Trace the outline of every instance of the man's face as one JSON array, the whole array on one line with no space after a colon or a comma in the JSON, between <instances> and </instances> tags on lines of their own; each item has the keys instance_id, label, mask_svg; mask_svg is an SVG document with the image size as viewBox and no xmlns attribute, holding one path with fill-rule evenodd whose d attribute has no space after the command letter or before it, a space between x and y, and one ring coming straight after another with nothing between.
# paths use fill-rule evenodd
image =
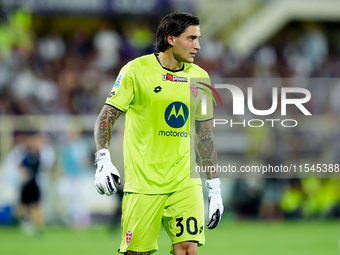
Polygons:
<instances>
[{"instance_id":1,"label":"man's face","mask_svg":"<svg viewBox=\"0 0 340 255\"><path fill-rule=\"evenodd\" d=\"M200 27L195 25L190 25L180 36L172 38L172 49L174 57L178 62L192 63L197 52L200 48L199 41L200 35L201 37L200 31Z\"/></svg>"}]
</instances>

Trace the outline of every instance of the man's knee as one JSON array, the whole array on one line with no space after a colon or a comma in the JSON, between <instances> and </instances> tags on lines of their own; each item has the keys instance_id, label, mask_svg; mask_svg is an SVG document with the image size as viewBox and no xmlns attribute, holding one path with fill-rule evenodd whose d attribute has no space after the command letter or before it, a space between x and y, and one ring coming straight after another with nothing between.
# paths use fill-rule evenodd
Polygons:
<instances>
[{"instance_id":1,"label":"man's knee","mask_svg":"<svg viewBox=\"0 0 340 255\"><path fill-rule=\"evenodd\" d=\"M174 254L177 255L197 255L197 242L191 241L186 241L188 242L183 242L175 244L174 245Z\"/></svg>"}]
</instances>

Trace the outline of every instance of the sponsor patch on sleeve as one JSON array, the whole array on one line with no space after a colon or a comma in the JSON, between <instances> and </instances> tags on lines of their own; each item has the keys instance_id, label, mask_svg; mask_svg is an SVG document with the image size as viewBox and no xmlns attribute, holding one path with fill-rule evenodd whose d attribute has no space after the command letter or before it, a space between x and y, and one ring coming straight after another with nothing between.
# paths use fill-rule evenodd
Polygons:
<instances>
[{"instance_id":1,"label":"sponsor patch on sleeve","mask_svg":"<svg viewBox=\"0 0 340 255\"><path fill-rule=\"evenodd\" d=\"M114 85L114 87L119 88L123 77L124 77L124 74L119 74L119 75Z\"/></svg>"}]
</instances>

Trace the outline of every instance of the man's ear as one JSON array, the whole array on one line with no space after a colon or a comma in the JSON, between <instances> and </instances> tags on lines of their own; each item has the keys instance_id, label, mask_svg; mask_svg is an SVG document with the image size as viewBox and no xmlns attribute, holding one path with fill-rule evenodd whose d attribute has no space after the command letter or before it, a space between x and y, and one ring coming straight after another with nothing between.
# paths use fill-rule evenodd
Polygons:
<instances>
[{"instance_id":1,"label":"man's ear","mask_svg":"<svg viewBox=\"0 0 340 255\"><path fill-rule=\"evenodd\" d=\"M174 45L175 37L172 35L168 35L167 37L167 41L169 44L169 45L173 46Z\"/></svg>"}]
</instances>

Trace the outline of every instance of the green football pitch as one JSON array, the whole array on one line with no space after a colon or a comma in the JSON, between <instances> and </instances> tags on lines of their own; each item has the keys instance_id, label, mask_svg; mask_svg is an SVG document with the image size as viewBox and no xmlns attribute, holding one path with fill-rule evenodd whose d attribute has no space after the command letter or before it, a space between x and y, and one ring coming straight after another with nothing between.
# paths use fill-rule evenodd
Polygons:
<instances>
[{"instance_id":1,"label":"green football pitch","mask_svg":"<svg viewBox=\"0 0 340 255\"><path fill-rule=\"evenodd\" d=\"M219 254L234 255L327 255L340 254L339 247L339 221L317 221L271 222L247 221L222 221L220 225L214 230L206 230L206 244L198 249L198 254L203 255ZM0 226L0 255L83 255L118 254L117 250L120 242L120 229L110 231L104 226L98 226L87 229L81 230L51 227L47 228L43 234L39 236L31 236L25 235L18 227L6 227ZM170 242L164 230L161 230L160 236L158 240L159 250L154 254L169 254Z\"/></svg>"}]
</instances>

